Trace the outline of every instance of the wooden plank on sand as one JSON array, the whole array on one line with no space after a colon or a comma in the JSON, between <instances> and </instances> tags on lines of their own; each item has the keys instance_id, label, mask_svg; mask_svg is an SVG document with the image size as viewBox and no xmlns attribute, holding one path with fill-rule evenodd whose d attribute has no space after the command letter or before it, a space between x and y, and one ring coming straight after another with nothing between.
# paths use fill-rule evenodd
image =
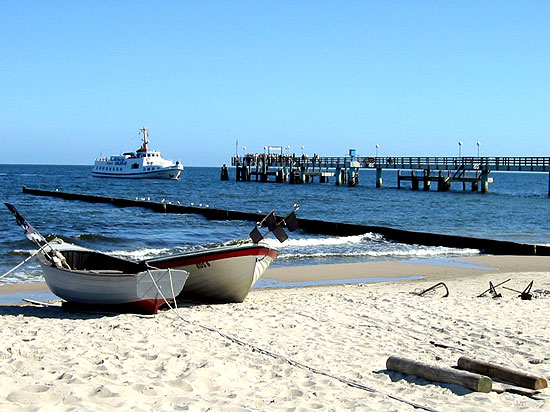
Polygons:
<instances>
[{"instance_id":1,"label":"wooden plank on sand","mask_svg":"<svg viewBox=\"0 0 550 412\"><path fill-rule=\"evenodd\" d=\"M420 377L430 381L457 384L465 387L474 391L487 393L491 391L492 385L492 381L489 377L469 372L448 368L443 368L395 356L391 356L387 359L386 368L389 370Z\"/></svg>"},{"instance_id":2,"label":"wooden plank on sand","mask_svg":"<svg viewBox=\"0 0 550 412\"><path fill-rule=\"evenodd\" d=\"M514 370L498 365L492 363L475 360L467 357L461 357L458 361L458 367L464 370L479 373L485 375L526 388L535 390L542 389L547 387L547 383L546 379Z\"/></svg>"}]
</instances>

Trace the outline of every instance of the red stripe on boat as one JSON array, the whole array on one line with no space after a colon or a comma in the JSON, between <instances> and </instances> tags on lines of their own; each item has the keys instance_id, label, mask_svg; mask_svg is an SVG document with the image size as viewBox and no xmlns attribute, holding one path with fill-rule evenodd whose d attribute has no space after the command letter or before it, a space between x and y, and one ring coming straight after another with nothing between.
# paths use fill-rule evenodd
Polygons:
<instances>
[{"instance_id":1,"label":"red stripe on boat","mask_svg":"<svg viewBox=\"0 0 550 412\"><path fill-rule=\"evenodd\" d=\"M251 248L232 250L234 251L220 252L206 252L197 256L194 252L192 256L178 255L162 258L148 260L147 262L153 266L161 269L185 266L207 261L211 261L246 256L255 256L266 255L274 259L278 256L278 251L262 247L251 247Z\"/></svg>"},{"instance_id":2,"label":"red stripe on boat","mask_svg":"<svg viewBox=\"0 0 550 412\"><path fill-rule=\"evenodd\" d=\"M139 312L150 314L157 314L159 307L165 303L164 299L144 299L144 300L133 302L131 305L135 307L139 310ZM167 300L172 300L171 298Z\"/></svg>"}]
</instances>

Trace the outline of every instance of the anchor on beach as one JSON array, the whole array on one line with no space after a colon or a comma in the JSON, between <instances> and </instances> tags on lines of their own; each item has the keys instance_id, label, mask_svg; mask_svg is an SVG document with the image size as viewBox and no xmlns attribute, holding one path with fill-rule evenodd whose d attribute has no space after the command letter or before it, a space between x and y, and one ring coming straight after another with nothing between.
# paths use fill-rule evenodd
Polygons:
<instances>
[{"instance_id":1,"label":"anchor on beach","mask_svg":"<svg viewBox=\"0 0 550 412\"><path fill-rule=\"evenodd\" d=\"M489 288L482 293L477 296L478 297L482 297L488 292L490 292L493 298L503 297L502 296L502 295L496 291L496 287L503 285L503 284L508 282L512 279L508 279L496 285L493 285L491 281L489 281Z\"/></svg>"},{"instance_id":2,"label":"anchor on beach","mask_svg":"<svg viewBox=\"0 0 550 412\"><path fill-rule=\"evenodd\" d=\"M531 300L533 296L531 292L531 289L533 285L534 281L531 281L527 286L522 292L511 288L505 287L503 286L504 289L510 290L516 292L520 294L519 297L523 300Z\"/></svg>"},{"instance_id":3,"label":"anchor on beach","mask_svg":"<svg viewBox=\"0 0 550 412\"><path fill-rule=\"evenodd\" d=\"M426 289L419 292L415 292L418 296L422 296L428 292L432 291L438 288L442 287L444 288L446 292L442 297L448 297L449 295L449 291L447 287L444 282L440 282Z\"/></svg>"}]
</instances>

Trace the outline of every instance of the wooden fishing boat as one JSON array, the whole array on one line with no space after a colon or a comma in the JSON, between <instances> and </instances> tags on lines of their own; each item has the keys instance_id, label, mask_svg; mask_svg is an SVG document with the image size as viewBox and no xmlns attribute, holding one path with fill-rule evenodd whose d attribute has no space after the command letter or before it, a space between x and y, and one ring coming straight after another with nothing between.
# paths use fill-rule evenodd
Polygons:
<instances>
[{"instance_id":1,"label":"wooden fishing boat","mask_svg":"<svg viewBox=\"0 0 550 412\"><path fill-rule=\"evenodd\" d=\"M273 210L266 215L249 234L249 239L234 245L209 248L201 251L191 252L170 256L165 256L147 260L142 262L155 267L164 268L184 269L190 273L181 295L185 297L193 297L221 302L241 302L245 299L253 285L257 282L279 253L276 249L271 247L262 240L271 232L280 242L284 242L288 237L284 229L291 231L297 230L298 224L295 214L299 207L296 203L292 212L278 222ZM260 231L260 227L267 227L269 231L263 235Z\"/></svg>"},{"instance_id":2,"label":"wooden fishing boat","mask_svg":"<svg viewBox=\"0 0 550 412\"><path fill-rule=\"evenodd\" d=\"M176 255L160 257L143 261L149 265L162 269L167 268L180 269L189 272L189 277L180 295L184 297L190 297L220 302L243 302L252 287L260 278L279 253L276 249L270 247L266 244L262 243L257 244L249 242L238 245L209 248L202 251L185 253Z\"/></svg>"},{"instance_id":3,"label":"wooden fishing boat","mask_svg":"<svg viewBox=\"0 0 550 412\"><path fill-rule=\"evenodd\" d=\"M137 263L66 243L60 240L49 241L49 246L39 253L38 257L46 284L54 294L69 302L86 305L99 305L107 307L114 311L127 310L153 314L157 313L160 306L174 299L181 291L188 277L188 273L184 270L160 269L153 268L142 263Z\"/></svg>"},{"instance_id":4,"label":"wooden fishing boat","mask_svg":"<svg viewBox=\"0 0 550 412\"><path fill-rule=\"evenodd\" d=\"M28 238L40 245L46 243L48 248L40 252L39 258L46 281L52 292L66 300L82 303L103 303L102 298L110 303L121 302L132 303L139 306L150 307L155 311L162 302L159 295L176 297L180 295L220 302L243 302L253 285L257 282L280 252L262 241L268 233L273 233L280 242L284 242L288 237L283 227L293 232L298 226L295 213L299 206L294 204L294 210L278 223L273 210L249 234L249 239L233 245L208 248L198 251L149 259L139 262L131 262L57 240L55 244L48 243L17 211L12 205L6 204L15 216L18 224L23 227ZM159 292L175 285L172 294ZM265 235L259 231L260 227L268 227L268 231ZM171 274L177 274L177 282L173 281ZM157 286L158 295L151 285ZM166 283L169 276L170 284Z\"/></svg>"}]
</instances>

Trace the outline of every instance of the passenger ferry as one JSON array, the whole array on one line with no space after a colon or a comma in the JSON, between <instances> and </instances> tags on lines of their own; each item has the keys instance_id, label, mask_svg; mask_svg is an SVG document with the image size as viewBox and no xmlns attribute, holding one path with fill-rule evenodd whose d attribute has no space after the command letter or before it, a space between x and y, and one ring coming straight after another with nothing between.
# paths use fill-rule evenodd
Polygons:
<instances>
[{"instance_id":1,"label":"passenger ferry","mask_svg":"<svg viewBox=\"0 0 550 412\"><path fill-rule=\"evenodd\" d=\"M149 150L148 145L147 128L143 127L140 131L143 135L143 143L140 149L135 152L130 152L118 155L96 159L92 172L92 176L102 177L125 178L175 179L178 179L184 168L182 164L178 161L174 163L173 161L164 159L159 151Z\"/></svg>"}]
</instances>

